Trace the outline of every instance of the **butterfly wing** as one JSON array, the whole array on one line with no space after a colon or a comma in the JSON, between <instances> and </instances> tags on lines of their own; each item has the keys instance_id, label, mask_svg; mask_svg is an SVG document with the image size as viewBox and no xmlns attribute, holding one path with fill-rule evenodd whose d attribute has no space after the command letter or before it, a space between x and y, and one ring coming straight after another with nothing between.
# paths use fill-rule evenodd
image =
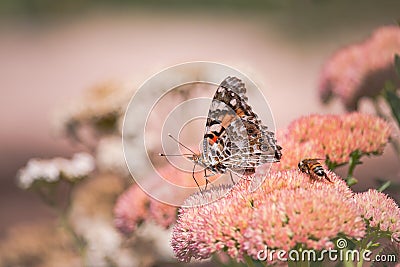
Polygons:
<instances>
[{"instance_id":1,"label":"butterfly wing","mask_svg":"<svg viewBox=\"0 0 400 267\"><path fill-rule=\"evenodd\" d=\"M267 127L263 125L251 108L247 103L246 89L244 83L239 79L235 77L227 77L220 85L217 90L212 101L208 115L203 143L203 158L218 172L223 172L227 169L245 174L249 174L254 173L255 167L267 162L277 162L281 157L280 146L277 145L273 132L269 131Z\"/></svg>"}]
</instances>

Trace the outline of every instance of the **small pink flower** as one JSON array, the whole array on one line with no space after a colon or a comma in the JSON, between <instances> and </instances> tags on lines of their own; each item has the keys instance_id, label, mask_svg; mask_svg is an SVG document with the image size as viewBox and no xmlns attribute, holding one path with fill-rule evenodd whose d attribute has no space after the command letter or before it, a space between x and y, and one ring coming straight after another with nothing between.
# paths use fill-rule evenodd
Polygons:
<instances>
[{"instance_id":1,"label":"small pink flower","mask_svg":"<svg viewBox=\"0 0 400 267\"><path fill-rule=\"evenodd\" d=\"M397 81L393 65L395 53L400 54L400 27L396 26L386 26L378 29L373 33L372 37L361 43L348 46L336 52L323 67L319 89L321 99L325 102L329 101L332 97L337 96L344 104L348 110L353 110L357 109L358 101L364 96L372 97L378 95L382 89L386 81L390 80Z\"/></svg>"},{"instance_id":2,"label":"small pink flower","mask_svg":"<svg viewBox=\"0 0 400 267\"><path fill-rule=\"evenodd\" d=\"M114 209L115 223L116 227L123 233L128 234L136 230L139 225L145 221L153 221L157 224L165 228L169 228L176 220L177 216L177 208L163 203L151 198L136 184L131 186L128 190L119 197Z\"/></svg>"},{"instance_id":3,"label":"small pink flower","mask_svg":"<svg viewBox=\"0 0 400 267\"><path fill-rule=\"evenodd\" d=\"M301 156L310 158L314 157L328 158L332 162L339 164L347 163L352 152L358 151L364 154L381 154L389 138L391 131L390 125L382 119L372 115L354 112L342 115L313 115L301 117L290 124L287 132L283 138L288 145L286 148L285 158L283 156L280 164L288 168L295 168Z\"/></svg>"},{"instance_id":4,"label":"small pink flower","mask_svg":"<svg viewBox=\"0 0 400 267\"><path fill-rule=\"evenodd\" d=\"M381 231L386 232L386 231L390 232L392 236L396 236L400 234L400 209L393 199L390 198L385 194L373 189L371 189L366 192L356 194L354 197L355 202L356 202L363 217L367 222L369 227L377 228Z\"/></svg>"},{"instance_id":5,"label":"small pink flower","mask_svg":"<svg viewBox=\"0 0 400 267\"><path fill-rule=\"evenodd\" d=\"M176 221L177 217L177 207L169 205L166 204L153 199L151 199L150 202L150 218L157 224L167 229L168 228Z\"/></svg>"},{"instance_id":6,"label":"small pink flower","mask_svg":"<svg viewBox=\"0 0 400 267\"><path fill-rule=\"evenodd\" d=\"M149 218L149 213L148 208L150 204L150 199L142 190L137 184L133 185L125 192L119 197L116 204L114 208L114 215L115 217L114 222L117 228L123 233L128 234L132 232L144 221Z\"/></svg>"},{"instance_id":7,"label":"small pink flower","mask_svg":"<svg viewBox=\"0 0 400 267\"><path fill-rule=\"evenodd\" d=\"M128 234L136 230L139 225L145 221L152 221L165 228L169 228L177 219L177 206L169 205L149 196L135 183L124 193L118 199L114 209L115 223L116 227L123 233ZM151 177L143 182L147 190L160 199L167 195L171 195L171 192L160 186L159 181L160 177L167 180L174 185L185 187L197 187L192 177L192 173L184 172L176 168L173 165L169 164L158 169L155 177ZM190 198L192 203L187 203L188 206L195 205L202 205L196 201L204 200L204 194L199 197L194 197ZM200 185L205 185L204 173L198 171L195 175ZM177 198L184 198L184 196L172 195ZM216 199L208 199L209 202ZM217 177L210 177L211 180ZM227 187L225 193L229 190ZM186 192L182 192L184 195Z\"/></svg>"}]
</instances>

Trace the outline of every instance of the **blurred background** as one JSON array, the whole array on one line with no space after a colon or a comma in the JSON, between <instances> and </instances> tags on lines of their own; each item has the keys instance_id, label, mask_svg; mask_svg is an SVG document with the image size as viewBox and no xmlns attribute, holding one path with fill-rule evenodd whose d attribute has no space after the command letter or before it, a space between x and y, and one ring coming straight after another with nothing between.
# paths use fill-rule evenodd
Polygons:
<instances>
[{"instance_id":1,"label":"blurred background","mask_svg":"<svg viewBox=\"0 0 400 267\"><path fill-rule=\"evenodd\" d=\"M16 186L16 173L31 157L69 156L83 148L65 139L56 136L52 124L54 111L71 102L94 84L107 80L127 82L137 87L153 74L172 65L193 60L214 61L229 65L245 73L256 82L263 91L271 107L277 128L285 128L294 118L312 113L345 113L343 106L336 100L325 106L319 101L317 89L320 71L325 61L338 49L348 44L364 40L374 29L383 25L394 24L399 20L400 1L330 1L326 0L280 1L186 1L182 0L166 1L131 1L127 0L109 1L76 0L66 1L36 0L1 0L0 5L0 82L1 86L0 111L1 130L0 137L0 239L4 236L7 229L18 223L55 217L54 212L46 206L32 193L23 191ZM382 156L364 160L365 164L357 169L356 176L364 178L354 189L361 191L373 186L375 177L399 181L400 173L399 161L389 145ZM369 112L371 108L368 102L362 102L360 109Z\"/></svg>"}]
</instances>

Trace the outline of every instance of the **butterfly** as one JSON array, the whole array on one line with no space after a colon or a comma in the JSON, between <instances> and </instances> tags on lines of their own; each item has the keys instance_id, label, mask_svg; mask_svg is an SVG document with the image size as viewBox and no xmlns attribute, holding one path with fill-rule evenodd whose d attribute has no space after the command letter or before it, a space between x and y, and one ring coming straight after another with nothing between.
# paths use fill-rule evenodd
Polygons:
<instances>
[{"instance_id":1,"label":"butterfly","mask_svg":"<svg viewBox=\"0 0 400 267\"><path fill-rule=\"evenodd\" d=\"M207 177L217 174L223 174L229 171L233 183L232 172L240 176L250 176L255 173L256 167L265 163L279 162L282 156L281 148L276 142L274 132L268 130L267 126L263 125L247 102L246 90L245 85L241 80L235 77L228 76L222 82L217 89L210 106L207 118L201 152L196 154L188 148L193 154L187 158L195 163L194 170L196 165L204 167L206 183L205 190L209 181ZM193 178L200 189L199 185L194 176L193 170ZM207 175L207 170L212 173Z\"/></svg>"},{"instance_id":2,"label":"butterfly","mask_svg":"<svg viewBox=\"0 0 400 267\"><path fill-rule=\"evenodd\" d=\"M245 85L239 78L227 76L218 87L212 100L208 113L204 136L202 144L202 150L199 154L194 152L170 135L178 143L192 152L188 159L195 163L193 170L192 176L198 187L200 187L194 176L194 171L197 164L204 168L206 182L205 189L210 182L206 177L229 172L233 183L232 172L242 177L254 175L256 167L265 163L279 162L282 156L281 151L282 147L277 145L274 132L268 130L267 126L263 125L247 102L246 89ZM212 173L207 175L207 170ZM159 154L162 156L168 156L164 154Z\"/></svg>"}]
</instances>

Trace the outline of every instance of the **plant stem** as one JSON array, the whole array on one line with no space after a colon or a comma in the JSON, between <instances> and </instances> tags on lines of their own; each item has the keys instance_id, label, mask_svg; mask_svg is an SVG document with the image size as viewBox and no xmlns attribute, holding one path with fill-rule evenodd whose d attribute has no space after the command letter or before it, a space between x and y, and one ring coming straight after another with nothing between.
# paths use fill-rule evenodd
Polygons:
<instances>
[{"instance_id":1,"label":"plant stem","mask_svg":"<svg viewBox=\"0 0 400 267\"><path fill-rule=\"evenodd\" d=\"M372 101L377 115L387 121L390 121L391 119L390 117L385 114L379 105L378 101L376 98ZM400 157L400 144L398 139L391 138L390 141L398 157Z\"/></svg>"},{"instance_id":2,"label":"plant stem","mask_svg":"<svg viewBox=\"0 0 400 267\"><path fill-rule=\"evenodd\" d=\"M247 255L244 255L244 258L246 263L248 267L255 267L254 263L251 257Z\"/></svg>"},{"instance_id":3,"label":"plant stem","mask_svg":"<svg viewBox=\"0 0 400 267\"><path fill-rule=\"evenodd\" d=\"M366 236L361 240L360 245L359 252L360 250L360 260L361 261L357 262L357 267L362 267L363 265L364 258L363 256L365 252L365 251L370 250L370 251L377 247L376 244L376 243L382 236L380 232L376 232L372 230L372 229L368 227Z\"/></svg>"},{"instance_id":4,"label":"plant stem","mask_svg":"<svg viewBox=\"0 0 400 267\"><path fill-rule=\"evenodd\" d=\"M76 233L74 229L70 223L68 219L72 205L72 195L74 187L74 183L69 183L69 189L67 194L66 205L64 209L60 209L60 217L61 223L64 228L70 234L74 241L75 245L77 248L82 260L82 265L86 267L86 243L84 239Z\"/></svg>"},{"instance_id":5,"label":"plant stem","mask_svg":"<svg viewBox=\"0 0 400 267\"><path fill-rule=\"evenodd\" d=\"M358 261L357 263L357 267L362 267L363 265L363 257L361 256L360 259L359 263ZM365 250L366 249L361 249L360 251L360 255L361 255L363 255Z\"/></svg>"},{"instance_id":6,"label":"plant stem","mask_svg":"<svg viewBox=\"0 0 400 267\"><path fill-rule=\"evenodd\" d=\"M85 243L80 236L76 233L71 225L68 220L68 215L64 213L61 212L60 215L60 221L61 225L73 239L74 242L76 247L77 247L78 251L81 256L83 261L84 261L85 251Z\"/></svg>"},{"instance_id":7,"label":"plant stem","mask_svg":"<svg viewBox=\"0 0 400 267\"><path fill-rule=\"evenodd\" d=\"M337 166L337 164L329 160L331 159L327 158L325 161L325 163L330 170L334 171Z\"/></svg>"},{"instance_id":8,"label":"plant stem","mask_svg":"<svg viewBox=\"0 0 400 267\"><path fill-rule=\"evenodd\" d=\"M288 266L291 267L310 267L310 262L306 261L300 261L296 262L292 261L289 260L288 262Z\"/></svg>"},{"instance_id":9,"label":"plant stem","mask_svg":"<svg viewBox=\"0 0 400 267\"><path fill-rule=\"evenodd\" d=\"M300 257L302 258L297 260L299 261L292 261L289 256L288 261L288 266L291 267L310 267L310 261L307 259ZM299 245L298 244L296 251L297 249L298 254L301 255L302 253L303 248Z\"/></svg>"},{"instance_id":10,"label":"plant stem","mask_svg":"<svg viewBox=\"0 0 400 267\"><path fill-rule=\"evenodd\" d=\"M51 188L46 192L39 188L37 191L42 200L46 204L55 211L60 221L61 226L71 237L74 243L75 248L77 248L78 252L81 257L82 261L82 266L86 266L85 262L86 248L86 243L75 231L68 219L70 211L71 206L72 194L74 184L69 182L69 186L66 198L66 205L64 206L56 201L55 200L55 188L50 184Z\"/></svg>"},{"instance_id":11,"label":"plant stem","mask_svg":"<svg viewBox=\"0 0 400 267\"><path fill-rule=\"evenodd\" d=\"M351 186L357 183L358 182L357 179L354 178L353 174L356 166L360 164L361 164L360 159L362 155L357 149L356 151L352 152L350 156L348 172L346 180L347 185L350 186Z\"/></svg>"},{"instance_id":12,"label":"plant stem","mask_svg":"<svg viewBox=\"0 0 400 267\"><path fill-rule=\"evenodd\" d=\"M344 263L343 261L343 266L346 267L354 267L354 265L352 261L349 261L349 259L345 259Z\"/></svg>"}]
</instances>

